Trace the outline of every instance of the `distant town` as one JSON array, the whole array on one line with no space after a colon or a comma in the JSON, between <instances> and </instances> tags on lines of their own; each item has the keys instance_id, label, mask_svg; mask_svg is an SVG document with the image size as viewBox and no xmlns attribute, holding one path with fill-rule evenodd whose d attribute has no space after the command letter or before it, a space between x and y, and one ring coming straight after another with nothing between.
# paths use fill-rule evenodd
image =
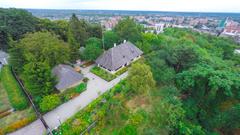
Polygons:
<instances>
[{"instance_id":1,"label":"distant town","mask_svg":"<svg viewBox=\"0 0 240 135\"><path fill-rule=\"evenodd\" d=\"M102 25L105 30L111 30L117 25L118 21L128 16L128 17L133 18L136 22L140 24L145 28L145 32L156 33L162 33L165 28L171 27L186 28L190 28L194 30L199 32L208 33L212 35L232 37L236 42L240 43L240 14L234 13L203 13L189 12L191 13L183 12L173 12L135 11L122 11L100 10L57 10L27 9L35 16L42 18L46 18L52 20L67 20L71 17L72 13L75 13L79 19L83 19L91 23L97 23Z\"/></svg>"}]
</instances>

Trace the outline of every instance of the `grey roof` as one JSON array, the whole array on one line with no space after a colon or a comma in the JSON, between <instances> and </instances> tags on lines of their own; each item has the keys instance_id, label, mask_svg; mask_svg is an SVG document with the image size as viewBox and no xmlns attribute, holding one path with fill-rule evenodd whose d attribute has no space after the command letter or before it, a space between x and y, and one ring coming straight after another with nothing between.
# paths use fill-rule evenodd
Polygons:
<instances>
[{"instance_id":1,"label":"grey roof","mask_svg":"<svg viewBox=\"0 0 240 135\"><path fill-rule=\"evenodd\" d=\"M80 82L81 82L82 78L83 80L83 75L75 71L71 66L61 64L53 68L53 71L52 69L53 74L57 77L58 81L57 85L55 86L59 91L64 90L71 87L76 84Z\"/></svg>"},{"instance_id":2,"label":"grey roof","mask_svg":"<svg viewBox=\"0 0 240 135\"><path fill-rule=\"evenodd\" d=\"M127 42L119 45L110 49L102 54L96 61L96 63L107 69L112 70L110 71L114 71L116 70L127 63L132 62L130 61L137 57L143 54L143 52L133 44L129 42Z\"/></svg>"},{"instance_id":3,"label":"grey roof","mask_svg":"<svg viewBox=\"0 0 240 135\"><path fill-rule=\"evenodd\" d=\"M4 65L8 64L8 60L9 56L7 53L0 50L0 65L3 64Z\"/></svg>"},{"instance_id":4,"label":"grey roof","mask_svg":"<svg viewBox=\"0 0 240 135\"><path fill-rule=\"evenodd\" d=\"M6 58L10 56L7 54L7 53L0 50L0 58Z\"/></svg>"}]
</instances>

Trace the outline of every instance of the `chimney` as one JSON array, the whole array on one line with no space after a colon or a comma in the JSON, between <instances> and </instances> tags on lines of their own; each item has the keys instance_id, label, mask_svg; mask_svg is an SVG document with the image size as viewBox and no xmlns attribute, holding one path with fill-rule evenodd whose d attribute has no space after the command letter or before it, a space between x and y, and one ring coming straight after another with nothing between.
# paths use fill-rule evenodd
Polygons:
<instances>
[{"instance_id":1,"label":"chimney","mask_svg":"<svg viewBox=\"0 0 240 135\"><path fill-rule=\"evenodd\" d=\"M115 42L114 45L115 48L117 46Z\"/></svg>"},{"instance_id":2,"label":"chimney","mask_svg":"<svg viewBox=\"0 0 240 135\"><path fill-rule=\"evenodd\" d=\"M123 43L126 43L126 41L125 39Z\"/></svg>"}]
</instances>

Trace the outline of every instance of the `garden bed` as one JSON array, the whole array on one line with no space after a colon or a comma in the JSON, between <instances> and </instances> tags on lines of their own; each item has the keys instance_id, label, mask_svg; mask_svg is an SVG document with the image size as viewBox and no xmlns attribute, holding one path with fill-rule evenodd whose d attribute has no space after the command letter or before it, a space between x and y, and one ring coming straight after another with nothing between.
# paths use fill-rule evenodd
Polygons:
<instances>
[{"instance_id":1,"label":"garden bed","mask_svg":"<svg viewBox=\"0 0 240 135\"><path fill-rule=\"evenodd\" d=\"M29 124L35 120L36 120L37 117L36 116L34 111L32 107L30 107L26 109L21 111L16 111L7 116L4 117L0 119L0 135L6 134L17 130L18 129L19 129Z\"/></svg>"},{"instance_id":2,"label":"garden bed","mask_svg":"<svg viewBox=\"0 0 240 135\"><path fill-rule=\"evenodd\" d=\"M106 71L99 67L96 66L92 68L91 71L92 73L109 82L116 78L118 78L116 77L126 72L128 69L129 68L125 67L121 69L114 74L112 74Z\"/></svg>"},{"instance_id":3,"label":"garden bed","mask_svg":"<svg viewBox=\"0 0 240 135\"><path fill-rule=\"evenodd\" d=\"M119 92L127 90L129 88L125 86L126 82L124 81L122 81L113 88L108 92L104 94L95 100L82 110L69 119L60 126L59 131L63 134L79 134L88 128L88 126L97 121L97 124L103 124L102 121L111 104L113 100L112 101L112 97L118 95Z\"/></svg>"},{"instance_id":4,"label":"garden bed","mask_svg":"<svg viewBox=\"0 0 240 135\"><path fill-rule=\"evenodd\" d=\"M85 91L87 87L87 83L82 83L77 86L66 90L62 93L49 95L45 97L41 100L40 105L39 103L40 110L42 113L46 113L54 109L64 103L78 96L84 91Z\"/></svg>"}]
</instances>

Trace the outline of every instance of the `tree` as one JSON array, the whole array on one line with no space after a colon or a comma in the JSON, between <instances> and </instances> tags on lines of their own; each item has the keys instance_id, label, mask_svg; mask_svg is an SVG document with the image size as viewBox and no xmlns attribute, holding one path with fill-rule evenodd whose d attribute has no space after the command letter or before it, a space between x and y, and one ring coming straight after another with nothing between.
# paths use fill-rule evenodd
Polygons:
<instances>
[{"instance_id":1,"label":"tree","mask_svg":"<svg viewBox=\"0 0 240 135\"><path fill-rule=\"evenodd\" d=\"M10 35L5 28L0 27L0 45L1 43L0 50L8 51L7 50L10 46L9 45L10 39L11 41Z\"/></svg>"},{"instance_id":2,"label":"tree","mask_svg":"<svg viewBox=\"0 0 240 135\"><path fill-rule=\"evenodd\" d=\"M20 63L22 67L20 68L22 69L20 74L23 74L23 79L27 88L33 96L40 96L47 95L53 92L55 83L55 78L52 76L51 71L53 67L61 63L67 62L69 59L69 49L67 44L60 40L54 35L48 32L38 32L36 33L28 34L16 44L14 49L12 50L11 51L11 58L13 61L13 66L14 66L19 63Z\"/></svg>"},{"instance_id":3,"label":"tree","mask_svg":"<svg viewBox=\"0 0 240 135\"><path fill-rule=\"evenodd\" d=\"M184 120L185 116L185 111L182 107L182 104L179 97L179 91L173 86L167 86L169 87L164 87L158 90L157 91L157 95L155 96L160 96L161 100L156 100L152 101L153 109L152 108L151 118L151 122L158 131L162 131L164 130L168 132L169 133L173 132L178 126L180 122L180 121Z\"/></svg>"},{"instance_id":4,"label":"tree","mask_svg":"<svg viewBox=\"0 0 240 135\"><path fill-rule=\"evenodd\" d=\"M134 63L136 64L132 64L131 68L129 70L128 81L133 91L137 92L138 93L142 93L147 92L152 89L155 85L155 79L154 81L153 76L151 70L149 66L143 63Z\"/></svg>"},{"instance_id":5,"label":"tree","mask_svg":"<svg viewBox=\"0 0 240 135\"><path fill-rule=\"evenodd\" d=\"M140 26L139 26L135 23L133 19L127 18L126 19L119 21L115 28L114 29L114 30L122 41L125 40L131 41L131 42L135 43L140 40L141 40L141 30Z\"/></svg>"},{"instance_id":6,"label":"tree","mask_svg":"<svg viewBox=\"0 0 240 135\"><path fill-rule=\"evenodd\" d=\"M29 62L46 62L50 67L51 68L58 64L63 63L69 61L69 49L68 44L65 43L57 38L56 35L52 34L48 32L37 32L35 33L26 35L25 38L21 39L18 45L21 49L23 49L24 60L28 63Z\"/></svg>"},{"instance_id":7,"label":"tree","mask_svg":"<svg viewBox=\"0 0 240 135\"><path fill-rule=\"evenodd\" d=\"M136 43L137 47L139 48L146 54L150 52L154 49L154 46L159 46L161 44L161 40L157 38L159 37L158 36L154 34L150 33L142 33L142 37L141 40Z\"/></svg>"},{"instance_id":8,"label":"tree","mask_svg":"<svg viewBox=\"0 0 240 135\"><path fill-rule=\"evenodd\" d=\"M88 25L88 30L87 30L89 33L89 37L93 37L101 39L102 37L102 32L103 34L101 25L97 24L88 24L89 26Z\"/></svg>"},{"instance_id":9,"label":"tree","mask_svg":"<svg viewBox=\"0 0 240 135\"><path fill-rule=\"evenodd\" d=\"M39 19L38 26L37 30L40 31L48 31L53 33L57 35L61 39L64 41L67 41L68 28L69 26L68 27L69 23L68 22L64 20L60 20L52 21L48 19Z\"/></svg>"},{"instance_id":10,"label":"tree","mask_svg":"<svg viewBox=\"0 0 240 135\"><path fill-rule=\"evenodd\" d=\"M216 114L216 112L220 111L220 106L225 102L234 99L239 99L239 96L236 94L240 86L239 74L226 70L216 70L210 66L206 65L199 65L193 68L188 71L183 72L178 74L176 79L177 85L180 89L185 98L184 107L186 109L187 115L189 119L194 119L200 123L207 129L215 126L210 124L212 119Z\"/></svg>"},{"instance_id":11,"label":"tree","mask_svg":"<svg viewBox=\"0 0 240 135\"><path fill-rule=\"evenodd\" d=\"M26 62L24 57L23 54L23 48L16 43L18 42L12 42L12 48L10 49L9 50L10 57L9 62L10 64L17 73L21 73L23 71L23 67Z\"/></svg>"},{"instance_id":12,"label":"tree","mask_svg":"<svg viewBox=\"0 0 240 135\"><path fill-rule=\"evenodd\" d=\"M111 31L106 31L104 34L104 49L106 50L112 48L114 45L114 43L118 43L119 39L117 34L115 32Z\"/></svg>"},{"instance_id":13,"label":"tree","mask_svg":"<svg viewBox=\"0 0 240 135\"><path fill-rule=\"evenodd\" d=\"M176 72L179 72L190 67L194 65L194 64L199 62L201 57L202 57L199 52L202 50L196 46L190 44L190 45L185 44L181 44L179 45L173 46L167 49L169 54L167 58L166 59L167 63L168 63L172 66L173 66ZM204 53L201 54L204 55Z\"/></svg>"},{"instance_id":14,"label":"tree","mask_svg":"<svg viewBox=\"0 0 240 135\"><path fill-rule=\"evenodd\" d=\"M103 50L101 48L101 43L99 39L95 38L90 38L87 42L86 47L83 53L83 58L86 60L94 61L98 57L102 54Z\"/></svg>"},{"instance_id":15,"label":"tree","mask_svg":"<svg viewBox=\"0 0 240 135\"><path fill-rule=\"evenodd\" d=\"M70 52L70 60L71 62L75 62L75 60L77 60L80 56L80 51L79 53L80 46L78 42L77 44L77 41L74 37L73 33L69 30L68 33L68 41Z\"/></svg>"},{"instance_id":16,"label":"tree","mask_svg":"<svg viewBox=\"0 0 240 135\"><path fill-rule=\"evenodd\" d=\"M15 40L17 40L23 37L23 35L27 33L27 32L31 32L35 31L37 26L38 21L39 20L30 13L25 10L21 9L13 9L15 8L5 9L1 8L0 11L0 24L6 28L8 34Z\"/></svg>"},{"instance_id":17,"label":"tree","mask_svg":"<svg viewBox=\"0 0 240 135\"><path fill-rule=\"evenodd\" d=\"M229 109L225 111L221 112L217 115L216 114L214 121L215 119L215 123L214 123L216 127L221 129L225 134L234 134L233 132L234 130L239 128L240 126L240 114L239 116L240 110L240 104L237 104L233 106Z\"/></svg>"},{"instance_id":18,"label":"tree","mask_svg":"<svg viewBox=\"0 0 240 135\"><path fill-rule=\"evenodd\" d=\"M55 79L52 75L51 69L48 63L40 62L29 62L28 64L24 65L24 73L23 71L24 77L24 82L31 95L34 97L40 97L45 96L50 94L54 91L54 87L56 83Z\"/></svg>"},{"instance_id":19,"label":"tree","mask_svg":"<svg viewBox=\"0 0 240 135\"><path fill-rule=\"evenodd\" d=\"M161 56L165 54L166 52L162 50L161 51L157 51L146 56L147 60L147 63L150 65L153 76L156 81L159 85L166 84L170 84L174 82L175 75L175 71L174 68L168 66L164 59Z\"/></svg>"}]
</instances>

